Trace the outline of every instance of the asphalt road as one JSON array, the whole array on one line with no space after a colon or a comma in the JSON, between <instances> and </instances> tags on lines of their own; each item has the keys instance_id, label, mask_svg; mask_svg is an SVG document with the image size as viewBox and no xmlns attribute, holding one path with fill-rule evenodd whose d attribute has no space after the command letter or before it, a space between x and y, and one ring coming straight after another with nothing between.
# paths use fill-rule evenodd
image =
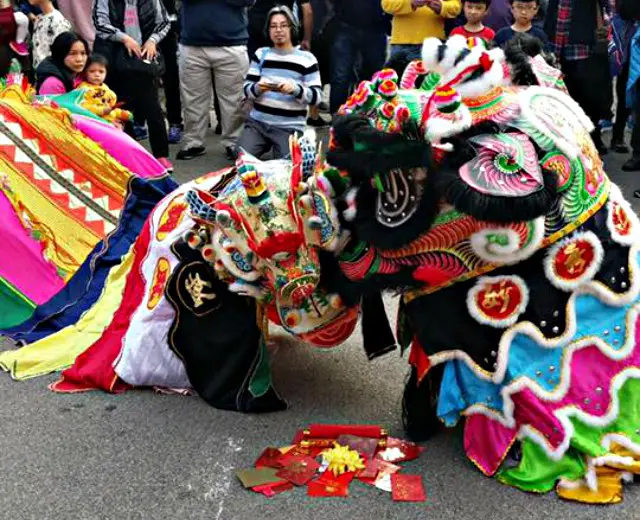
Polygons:
<instances>
[{"instance_id":1,"label":"asphalt road","mask_svg":"<svg viewBox=\"0 0 640 520\"><path fill-rule=\"evenodd\" d=\"M276 335L272 362L276 386L291 407L283 413L255 416L215 410L196 397L164 396L143 389L116 396L97 392L68 395L53 394L46 388L54 376L17 383L0 374L2 413L0 420L0 519L179 519L246 520L255 518L296 520L303 519L474 519L640 519L638 486L626 488L624 503L615 506L591 507L561 501L553 495L533 496L502 485L480 474L463 456L460 430L446 431L427 443L425 453L415 462L407 464L407 471L424 475L429 502L421 504L393 503L388 493L353 482L349 498L311 499L300 489L269 499L241 488L233 470L250 466L266 446L288 444L296 429L312 422L369 423L385 425L394 435L402 435L400 400L408 363L396 353L368 363L358 334L334 350L317 350ZM176 178L183 182L227 164L213 135L207 155L185 163L176 163ZM620 172L622 157L607 157L608 172L629 198L640 185L635 175ZM632 199L637 212L640 200ZM9 347L0 340L0 349Z\"/></svg>"}]
</instances>

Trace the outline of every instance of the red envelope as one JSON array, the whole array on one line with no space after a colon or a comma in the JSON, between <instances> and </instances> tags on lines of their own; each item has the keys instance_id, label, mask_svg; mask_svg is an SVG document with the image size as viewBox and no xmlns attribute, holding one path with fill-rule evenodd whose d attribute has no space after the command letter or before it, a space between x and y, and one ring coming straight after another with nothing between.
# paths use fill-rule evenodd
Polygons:
<instances>
[{"instance_id":1,"label":"red envelope","mask_svg":"<svg viewBox=\"0 0 640 520\"><path fill-rule=\"evenodd\" d=\"M373 485L374 481L378 474L380 467L380 459L375 459L368 460L364 463L366 464L365 469L361 470L357 475L358 479L370 484Z\"/></svg>"},{"instance_id":2,"label":"red envelope","mask_svg":"<svg viewBox=\"0 0 640 520\"><path fill-rule=\"evenodd\" d=\"M278 461L282 467L289 465L291 461L301 457L315 457L323 450L318 448L303 447L299 446L295 446L285 453L280 455Z\"/></svg>"},{"instance_id":3,"label":"red envelope","mask_svg":"<svg viewBox=\"0 0 640 520\"><path fill-rule=\"evenodd\" d=\"M417 502L422 502L426 501L426 495L423 483L422 476L418 475L411 475L395 473L391 475L392 497L394 501Z\"/></svg>"},{"instance_id":4,"label":"red envelope","mask_svg":"<svg viewBox=\"0 0 640 520\"><path fill-rule=\"evenodd\" d=\"M360 480L364 483L371 485L385 491L390 492L391 490L391 486L390 475L391 475L397 472L401 469L399 466L379 460L378 463L378 472L376 478L361 478Z\"/></svg>"},{"instance_id":5,"label":"red envelope","mask_svg":"<svg viewBox=\"0 0 640 520\"><path fill-rule=\"evenodd\" d=\"M271 497L284 492L290 490L294 488L293 484L289 482L280 482L273 484L267 484L259 486L252 488L253 491L260 493L270 498Z\"/></svg>"},{"instance_id":6,"label":"red envelope","mask_svg":"<svg viewBox=\"0 0 640 520\"><path fill-rule=\"evenodd\" d=\"M416 459L425 449L411 442L396 438L389 437L387 440L386 447L377 453L376 457L382 460L393 463L410 461Z\"/></svg>"},{"instance_id":7,"label":"red envelope","mask_svg":"<svg viewBox=\"0 0 640 520\"><path fill-rule=\"evenodd\" d=\"M320 465L316 460L310 457L301 456L299 458L291 460L287 466L279 470L276 474L276 476L283 478L297 486L302 486L308 483L315 475Z\"/></svg>"},{"instance_id":8,"label":"red envelope","mask_svg":"<svg viewBox=\"0 0 640 520\"><path fill-rule=\"evenodd\" d=\"M278 460L282 455L279 449L271 447L267 447L262 453L255 463L255 468L266 467L274 468L278 469L282 467L282 466Z\"/></svg>"},{"instance_id":9,"label":"red envelope","mask_svg":"<svg viewBox=\"0 0 640 520\"><path fill-rule=\"evenodd\" d=\"M348 447L353 450L357 451L366 460L373 458L378 447L378 439L367 438L350 435L341 435L336 441L339 445Z\"/></svg>"},{"instance_id":10,"label":"red envelope","mask_svg":"<svg viewBox=\"0 0 640 520\"><path fill-rule=\"evenodd\" d=\"M309 482L307 489L308 496L319 497L348 497L348 492L349 484L354 479L354 472L348 472L338 476L334 476L332 472L326 470L317 480Z\"/></svg>"}]
</instances>

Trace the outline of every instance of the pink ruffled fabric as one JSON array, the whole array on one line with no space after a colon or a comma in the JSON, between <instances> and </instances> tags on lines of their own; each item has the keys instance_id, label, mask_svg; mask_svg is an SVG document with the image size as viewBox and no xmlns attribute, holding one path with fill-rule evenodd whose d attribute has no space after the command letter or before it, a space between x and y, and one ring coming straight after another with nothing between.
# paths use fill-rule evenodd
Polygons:
<instances>
[{"instance_id":1,"label":"pink ruffled fabric","mask_svg":"<svg viewBox=\"0 0 640 520\"><path fill-rule=\"evenodd\" d=\"M115 128L109 124L83 116L74 114L73 119L76 127L88 137L100 144L105 151L133 173L143 178L152 178L166 175L166 168L146 150L126 133Z\"/></svg>"},{"instance_id":2,"label":"pink ruffled fabric","mask_svg":"<svg viewBox=\"0 0 640 520\"><path fill-rule=\"evenodd\" d=\"M495 474L507 453L515 436L522 426L530 425L546 438L550 447L555 450L561 446L567 433L555 414L559 409L574 408L593 417L603 417L609 413L613 404L612 387L615 378L625 369L640 367L640 320L636 320L634 350L623 360L613 360L605 354L595 345L586 347L574 352L571 363L569 388L563 398L557 401L546 401L535 394L529 385L511 396L514 407L515 428L507 428L498 421L481 414L475 414L467 417L465 425L465 449L468 456L487 475Z\"/></svg>"}]
</instances>

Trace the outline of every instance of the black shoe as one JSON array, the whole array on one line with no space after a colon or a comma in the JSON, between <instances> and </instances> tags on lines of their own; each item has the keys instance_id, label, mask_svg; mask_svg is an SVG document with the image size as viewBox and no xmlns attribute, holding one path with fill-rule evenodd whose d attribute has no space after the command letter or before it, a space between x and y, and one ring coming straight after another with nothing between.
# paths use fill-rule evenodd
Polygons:
<instances>
[{"instance_id":1,"label":"black shoe","mask_svg":"<svg viewBox=\"0 0 640 520\"><path fill-rule=\"evenodd\" d=\"M229 146L225 148L225 154L227 159L231 161L235 161L238 157L238 153L237 148L232 146Z\"/></svg>"},{"instance_id":2,"label":"black shoe","mask_svg":"<svg viewBox=\"0 0 640 520\"><path fill-rule=\"evenodd\" d=\"M316 117L318 118L308 118L306 122L307 126L319 128L329 126L329 123L320 116Z\"/></svg>"},{"instance_id":3,"label":"black shoe","mask_svg":"<svg viewBox=\"0 0 640 520\"><path fill-rule=\"evenodd\" d=\"M640 171L640 155L633 155L631 158L622 165L622 170L624 171L631 172Z\"/></svg>"},{"instance_id":4,"label":"black shoe","mask_svg":"<svg viewBox=\"0 0 640 520\"><path fill-rule=\"evenodd\" d=\"M600 156L604 156L609 152L601 137L601 132L599 128L596 128L591 134L592 139L595 146Z\"/></svg>"},{"instance_id":5,"label":"black shoe","mask_svg":"<svg viewBox=\"0 0 640 520\"><path fill-rule=\"evenodd\" d=\"M624 154L628 154L630 151L629 147L622 141L612 140L610 148L615 152L617 153Z\"/></svg>"},{"instance_id":6,"label":"black shoe","mask_svg":"<svg viewBox=\"0 0 640 520\"><path fill-rule=\"evenodd\" d=\"M178 160L190 160L194 158L205 154L205 147L201 146L197 147L193 147L181 150L177 153L176 158Z\"/></svg>"}]
</instances>

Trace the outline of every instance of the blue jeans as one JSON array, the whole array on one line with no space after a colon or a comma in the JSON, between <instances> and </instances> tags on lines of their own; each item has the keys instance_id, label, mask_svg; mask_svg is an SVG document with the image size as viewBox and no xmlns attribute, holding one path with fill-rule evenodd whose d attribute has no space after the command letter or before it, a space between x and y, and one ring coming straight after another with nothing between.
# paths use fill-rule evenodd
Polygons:
<instances>
[{"instance_id":1,"label":"blue jeans","mask_svg":"<svg viewBox=\"0 0 640 520\"><path fill-rule=\"evenodd\" d=\"M409 61L417 60L422 58L421 54L422 50L422 45L418 44L392 44L390 47L390 58L397 58L402 55Z\"/></svg>"},{"instance_id":2,"label":"blue jeans","mask_svg":"<svg viewBox=\"0 0 640 520\"><path fill-rule=\"evenodd\" d=\"M344 23L340 23L333 42L331 60L331 83L330 110L333 115L346 100L352 87L362 80L371 79L374 73L381 69L384 65L386 52L386 35L383 29L367 29L357 28Z\"/></svg>"}]
</instances>

